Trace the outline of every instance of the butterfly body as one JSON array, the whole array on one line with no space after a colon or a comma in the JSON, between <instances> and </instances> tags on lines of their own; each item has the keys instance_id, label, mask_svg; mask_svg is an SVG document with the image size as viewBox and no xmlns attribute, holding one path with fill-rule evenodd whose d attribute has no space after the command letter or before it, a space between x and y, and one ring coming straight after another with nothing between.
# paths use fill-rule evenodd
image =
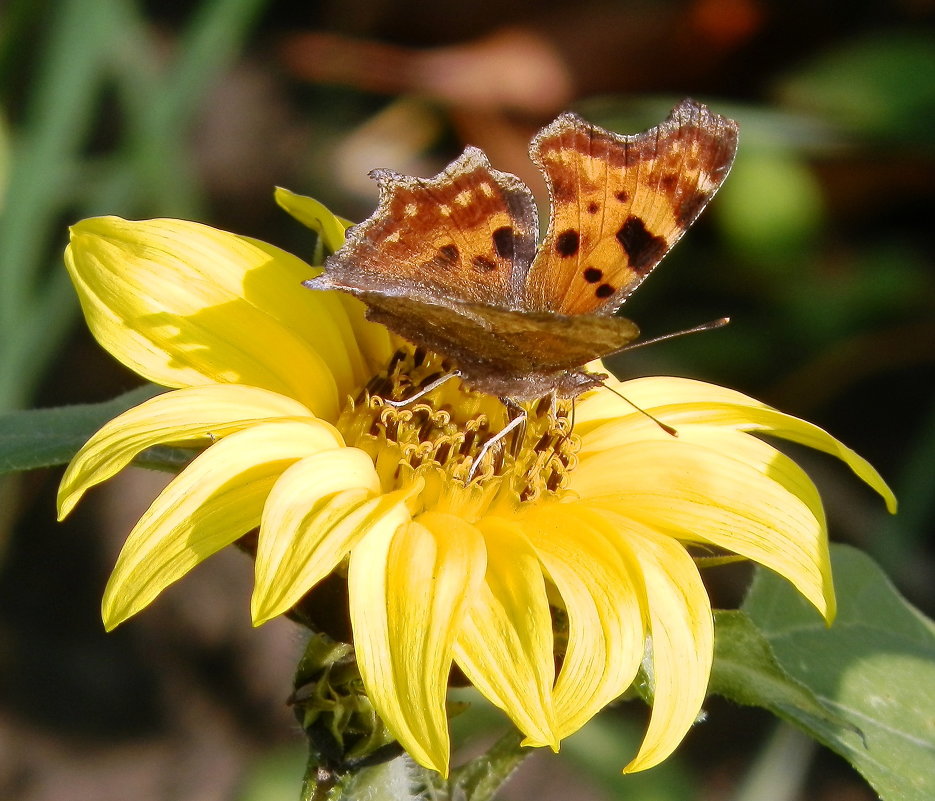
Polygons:
<instances>
[{"instance_id":1,"label":"butterfly body","mask_svg":"<svg viewBox=\"0 0 935 801\"><path fill-rule=\"evenodd\" d=\"M517 177L492 169L482 151L471 146L441 174L431 179L412 178L385 169L372 172L380 187L379 207L369 219L349 230L345 245L325 262L325 272L306 284L315 289L339 289L359 297L368 307L368 317L405 338L448 357L472 388L517 400L533 400L551 392L570 398L599 384L603 376L587 372L582 365L623 348L639 335L635 323L613 314L685 231L726 177L737 147L737 125L692 101L683 101L661 125L637 136L619 136L592 125L573 114L563 114L533 138L529 155L546 176L552 207L548 231L537 248L538 215L533 195Z\"/></svg>"}]
</instances>

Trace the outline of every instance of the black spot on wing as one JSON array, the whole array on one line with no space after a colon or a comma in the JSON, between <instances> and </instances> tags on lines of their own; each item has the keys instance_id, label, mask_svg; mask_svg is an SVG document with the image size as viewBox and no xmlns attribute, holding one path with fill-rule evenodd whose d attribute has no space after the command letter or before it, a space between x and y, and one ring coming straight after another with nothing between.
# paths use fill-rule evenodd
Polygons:
<instances>
[{"instance_id":1,"label":"black spot on wing","mask_svg":"<svg viewBox=\"0 0 935 801\"><path fill-rule=\"evenodd\" d=\"M584 279L589 283L596 283L602 280L603 276L603 271L594 267L587 267L583 272Z\"/></svg>"},{"instance_id":2,"label":"black spot on wing","mask_svg":"<svg viewBox=\"0 0 935 801\"><path fill-rule=\"evenodd\" d=\"M598 286L595 290L595 296L602 299L610 297L614 294L615 290L613 286L607 283L603 283Z\"/></svg>"},{"instance_id":3,"label":"black spot on wing","mask_svg":"<svg viewBox=\"0 0 935 801\"><path fill-rule=\"evenodd\" d=\"M580 243L580 237L578 231L573 229L569 229L559 234L556 238L554 247L557 254L563 258L569 258L575 255L578 251Z\"/></svg>"},{"instance_id":4,"label":"black spot on wing","mask_svg":"<svg viewBox=\"0 0 935 801\"><path fill-rule=\"evenodd\" d=\"M477 271L482 272L489 272L497 270L497 264L490 259L484 256L475 256L472 260L472 264Z\"/></svg>"},{"instance_id":5,"label":"black spot on wing","mask_svg":"<svg viewBox=\"0 0 935 801\"><path fill-rule=\"evenodd\" d=\"M618 231L616 237L628 256L629 266L638 271L648 271L663 257L668 249L668 244L663 237L654 235L647 229L643 220L636 216L630 215Z\"/></svg>"},{"instance_id":6,"label":"black spot on wing","mask_svg":"<svg viewBox=\"0 0 935 801\"><path fill-rule=\"evenodd\" d=\"M438 260L452 264L458 260L459 256L459 251L456 245L452 244L448 244L438 248Z\"/></svg>"},{"instance_id":7,"label":"black spot on wing","mask_svg":"<svg viewBox=\"0 0 935 801\"><path fill-rule=\"evenodd\" d=\"M447 244L438 248L435 255L427 265L428 267L446 270L450 269L457 264L460 258L460 252L456 245L452 244Z\"/></svg>"},{"instance_id":8,"label":"black spot on wing","mask_svg":"<svg viewBox=\"0 0 935 801\"><path fill-rule=\"evenodd\" d=\"M504 259L512 260L514 255L514 232L512 227L508 226L502 226L494 231L492 235L493 243L498 256Z\"/></svg>"}]
</instances>

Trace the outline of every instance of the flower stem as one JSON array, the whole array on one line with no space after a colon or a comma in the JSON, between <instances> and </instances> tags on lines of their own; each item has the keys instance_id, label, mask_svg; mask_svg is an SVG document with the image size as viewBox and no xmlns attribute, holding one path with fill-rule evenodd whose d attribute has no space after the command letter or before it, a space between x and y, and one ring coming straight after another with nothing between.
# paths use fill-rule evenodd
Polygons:
<instances>
[{"instance_id":1,"label":"flower stem","mask_svg":"<svg viewBox=\"0 0 935 801\"><path fill-rule=\"evenodd\" d=\"M335 774L322 770L316 758L310 755L306 765L306 771L303 778L300 801L328 801L336 782Z\"/></svg>"},{"instance_id":2,"label":"flower stem","mask_svg":"<svg viewBox=\"0 0 935 801\"><path fill-rule=\"evenodd\" d=\"M463 798L469 801L490 801L531 750L520 747L522 736L516 729L512 729L503 736L484 754L452 772L452 776L449 782L449 798Z\"/></svg>"},{"instance_id":3,"label":"flower stem","mask_svg":"<svg viewBox=\"0 0 935 801\"><path fill-rule=\"evenodd\" d=\"M451 779L447 783L435 772L417 765L405 754L381 764L360 768L341 774L323 769L316 757L312 756L308 762L302 788L301 801L420 801L428 799L457 799L465 801L490 801L530 751L520 747L522 735L514 730L501 737L486 753L452 772Z\"/></svg>"}]
</instances>

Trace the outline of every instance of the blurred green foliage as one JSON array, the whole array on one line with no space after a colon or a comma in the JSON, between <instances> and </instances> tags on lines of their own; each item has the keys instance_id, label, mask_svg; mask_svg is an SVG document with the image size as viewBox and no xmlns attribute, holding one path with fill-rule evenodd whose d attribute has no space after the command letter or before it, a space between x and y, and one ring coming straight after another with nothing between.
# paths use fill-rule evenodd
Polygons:
<instances>
[{"instance_id":1,"label":"blurred green foliage","mask_svg":"<svg viewBox=\"0 0 935 801\"><path fill-rule=\"evenodd\" d=\"M894 484L902 513L889 521L872 500L820 460L802 459L820 480L835 537L856 543L873 554L919 606L935 609L931 537L935 513L935 240L930 218L935 201L935 42L923 4L855 4L847 9L762 2L714 4L725 27L733 7L753 9L746 39L699 67L692 50L710 48L712 39L680 40L705 2L642 3L635 24L627 24L630 4L595 3L586 20L568 3L474 4L444 19L413 3L275 4L257 0L195 0L175 6L134 0L10 0L0 8L0 410L106 398L130 387L132 379L89 345L61 259L68 223L93 214L190 217L268 239L298 252L309 243L300 227L275 218L272 179L328 202L340 215L366 215L371 204L335 165L361 177L371 167L402 167L387 137L356 161L347 158L348 146L395 112L402 140L420 143L408 156L428 175L482 131L531 131L548 120L539 112L471 106L414 89L400 98L379 93L380 82L304 81L280 56L280 45L305 27L425 49L469 42L510 25L542 35L570 65L566 39L589 55L602 80L579 75L571 106L596 122L627 133L653 125L681 96L696 96L742 123L741 153L726 185L704 216L624 310L653 336L729 313L734 321L727 329L634 352L614 362L620 374L677 373L729 384L823 425L873 461ZM3 683L9 705L33 725L81 731L108 702L126 707L112 719L159 731L171 712L147 713L138 686L148 660L122 638L104 639L94 610L104 571L96 544L102 522L91 514L72 528L50 529L55 475L36 474L23 492L6 484L3 505L9 538L0 593ZM621 782L617 771L645 725L610 710L564 745L569 772L586 772L595 798L684 799L743 774L757 737L735 735L767 720L713 704L714 712L673 759L657 770ZM229 104L220 126L254 147L224 165L231 179L276 156L281 161L261 190L237 193L208 175L196 151L221 148L204 119L226 103L218 92L237 83L237 69L260 64L264 81L250 105ZM297 761L275 750L244 788L244 798L283 797L278 787L293 787ZM256 709L235 695L247 685L226 674L221 717L233 707L244 732L259 727ZM217 654L204 643L187 643L190 675L217 684ZM681 44L641 56L642 72L621 71L617 60L655 36ZM603 58L574 35L596 37L591 21L619 33L612 57ZM828 782L856 779L820 756L811 776L815 799ZM712 574L715 597L737 600L738 588ZM247 117L267 121L258 135L237 127ZM258 736L251 753L264 754L271 745ZM516 136L501 153L524 152ZM396 74L375 60L372 74ZM70 698L71 719L58 700Z\"/></svg>"},{"instance_id":2,"label":"blurred green foliage","mask_svg":"<svg viewBox=\"0 0 935 801\"><path fill-rule=\"evenodd\" d=\"M167 65L147 29L146 20L138 5L120 0L64 0L49 4L16 3L7 10L0 47L0 63L10 66L24 59L29 71L25 86L13 86L11 73L4 75L8 94L19 89L27 92L12 133L10 166L0 221L0 409L15 408L29 401L74 321L77 308L73 291L60 263L65 223L70 220L105 212L197 216L200 191L194 179L188 144L191 120L212 80L230 63L263 0L216 0L204 3L180 37L175 55ZM100 106L107 91L119 97L119 119L106 120L118 130L101 130ZM105 153L95 152L93 139L103 133L116 140ZM41 40L35 64L29 62L29 50L36 35Z\"/></svg>"},{"instance_id":3,"label":"blurred green foliage","mask_svg":"<svg viewBox=\"0 0 935 801\"><path fill-rule=\"evenodd\" d=\"M804 67L780 82L777 95L784 104L805 110L837 124L845 131L878 142L906 146L919 146L931 152L933 144L931 120L935 117L935 38L930 31L883 31L837 43Z\"/></svg>"}]
</instances>

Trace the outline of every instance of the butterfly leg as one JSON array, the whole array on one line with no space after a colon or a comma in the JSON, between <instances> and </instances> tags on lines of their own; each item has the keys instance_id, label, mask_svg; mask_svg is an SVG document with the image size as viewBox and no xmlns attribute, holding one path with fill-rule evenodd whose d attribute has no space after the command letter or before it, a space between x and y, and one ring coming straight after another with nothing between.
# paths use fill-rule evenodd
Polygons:
<instances>
[{"instance_id":1,"label":"butterfly leg","mask_svg":"<svg viewBox=\"0 0 935 801\"><path fill-rule=\"evenodd\" d=\"M513 438L512 445L512 454L515 458L520 452L525 435L528 415L526 409L510 397L505 397L500 399L506 408L510 422L506 428L507 431L513 430L509 427L514 424L517 431Z\"/></svg>"},{"instance_id":2,"label":"butterfly leg","mask_svg":"<svg viewBox=\"0 0 935 801\"><path fill-rule=\"evenodd\" d=\"M420 389L405 399L399 400L383 399L384 404L396 408L402 408L412 403L428 394L451 379L461 377L460 371L455 370L441 376Z\"/></svg>"},{"instance_id":3,"label":"butterfly leg","mask_svg":"<svg viewBox=\"0 0 935 801\"><path fill-rule=\"evenodd\" d=\"M500 443L513 431L520 429L514 440L514 451L517 451L525 433L525 428L527 421L527 413L525 408L510 398L500 398L508 412L509 421L505 426L482 445L470 468L467 478L468 483L473 480L483 459L492 448Z\"/></svg>"}]
</instances>

